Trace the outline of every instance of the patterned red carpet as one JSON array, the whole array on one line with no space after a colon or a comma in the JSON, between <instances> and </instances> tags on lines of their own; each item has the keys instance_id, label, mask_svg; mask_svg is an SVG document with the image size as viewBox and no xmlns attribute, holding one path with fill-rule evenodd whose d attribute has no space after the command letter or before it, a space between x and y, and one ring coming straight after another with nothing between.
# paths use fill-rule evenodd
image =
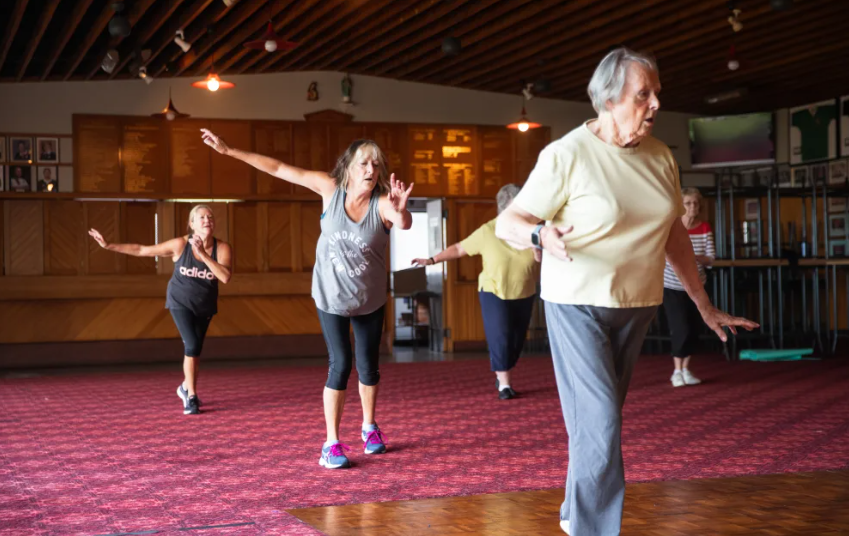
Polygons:
<instances>
[{"instance_id":1,"label":"patterned red carpet","mask_svg":"<svg viewBox=\"0 0 849 536\"><path fill-rule=\"evenodd\" d=\"M287 508L551 488L562 486L566 467L565 435L549 358L523 358L513 384L525 396L513 401L497 401L492 376L485 361L383 365L378 421L388 437L388 455L364 457L358 435L361 414L355 389L350 389L342 439L353 447L351 471L328 471L317 464L324 428L320 400L326 368L238 368L211 370L202 375L200 392L206 411L199 416L183 416L175 391L180 372L96 373L0 380L0 535L231 534L318 534L283 511ZM766 364L699 359L693 368L706 382L700 386L674 389L669 386L670 360L647 356L639 364L625 410L624 451L629 482L849 468L849 360Z\"/></svg>"}]
</instances>

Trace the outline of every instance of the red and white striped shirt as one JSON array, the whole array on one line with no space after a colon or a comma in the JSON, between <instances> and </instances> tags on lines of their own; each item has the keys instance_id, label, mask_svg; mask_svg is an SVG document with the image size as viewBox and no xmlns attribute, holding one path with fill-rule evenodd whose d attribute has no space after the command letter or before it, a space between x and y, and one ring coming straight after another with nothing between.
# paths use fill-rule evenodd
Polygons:
<instances>
[{"instance_id":1,"label":"red and white striped shirt","mask_svg":"<svg viewBox=\"0 0 849 536\"><path fill-rule=\"evenodd\" d=\"M715 258L715 249L712 231L710 223L704 222L694 228L687 231L689 235L695 255ZM664 288L681 291L685 290L670 264L666 262L664 273ZM703 265L697 263L700 281L704 285L707 278L705 268Z\"/></svg>"}]
</instances>

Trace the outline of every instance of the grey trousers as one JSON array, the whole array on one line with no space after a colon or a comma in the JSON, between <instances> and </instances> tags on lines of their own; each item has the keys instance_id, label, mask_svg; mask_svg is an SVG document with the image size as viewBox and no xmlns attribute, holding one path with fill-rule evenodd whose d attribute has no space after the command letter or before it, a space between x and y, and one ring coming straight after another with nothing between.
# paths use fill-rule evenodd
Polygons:
<instances>
[{"instance_id":1,"label":"grey trousers","mask_svg":"<svg viewBox=\"0 0 849 536\"><path fill-rule=\"evenodd\" d=\"M567 431L569 458L565 495L560 514L561 520L570 520L570 536L614 536L620 534L625 487L621 442L622 409L633 369L649 326L657 307L619 309L559 304L546 302L546 316L559 395Z\"/></svg>"}]
</instances>

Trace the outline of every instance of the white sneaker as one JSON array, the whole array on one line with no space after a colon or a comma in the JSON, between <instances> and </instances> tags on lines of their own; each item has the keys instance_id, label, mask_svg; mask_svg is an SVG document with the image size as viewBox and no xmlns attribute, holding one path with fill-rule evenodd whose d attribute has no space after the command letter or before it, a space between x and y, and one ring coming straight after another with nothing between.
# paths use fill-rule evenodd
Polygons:
<instances>
[{"instance_id":1,"label":"white sneaker","mask_svg":"<svg viewBox=\"0 0 849 536\"><path fill-rule=\"evenodd\" d=\"M671 378L671 382L674 387L681 387L687 385L683 373L680 371L675 371Z\"/></svg>"},{"instance_id":2,"label":"white sneaker","mask_svg":"<svg viewBox=\"0 0 849 536\"><path fill-rule=\"evenodd\" d=\"M697 385L701 383L701 380L693 375L688 369L683 369L682 374L684 382L688 385Z\"/></svg>"},{"instance_id":3,"label":"white sneaker","mask_svg":"<svg viewBox=\"0 0 849 536\"><path fill-rule=\"evenodd\" d=\"M569 520L561 520L560 523L560 528L567 534L571 533L569 531L570 528L569 524Z\"/></svg>"}]
</instances>

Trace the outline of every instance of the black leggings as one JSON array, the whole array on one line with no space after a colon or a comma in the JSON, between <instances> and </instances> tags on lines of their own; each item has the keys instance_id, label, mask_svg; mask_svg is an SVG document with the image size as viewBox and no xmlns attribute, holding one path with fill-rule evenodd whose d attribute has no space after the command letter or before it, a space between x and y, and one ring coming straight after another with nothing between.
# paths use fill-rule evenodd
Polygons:
<instances>
[{"instance_id":1,"label":"black leggings","mask_svg":"<svg viewBox=\"0 0 849 536\"><path fill-rule=\"evenodd\" d=\"M187 309L169 309L182 339L184 344L184 355L190 357L196 358L200 357L206 333L212 318L211 316L199 316Z\"/></svg>"},{"instance_id":2,"label":"black leggings","mask_svg":"<svg viewBox=\"0 0 849 536\"><path fill-rule=\"evenodd\" d=\"M360 383L369 386L378 385L380 377L378 367L380 342L382 337L384 317L384 306L376 311L365 315L346 317L325 312L319 309L318 315L329 354L329 369L326 387L336 390L346 390L349 377L352 370L352 353L350 335L350 329L353 325L356 349L356 364Z\"/></svg>"},{"instance_id":3,"label":"black leggings","mask_svg":"<svg viewBox=\"0 0 849 536\"><path fill-rule=\"evenodd\" d=\"M698 350L700 345L699 336L704 324L700 313L692 300L686 292L672 289L664 288L663 293L663 305L665 310L668 326L670 330L672 357L686 358Z\"/></svg>"}]
</instances>

